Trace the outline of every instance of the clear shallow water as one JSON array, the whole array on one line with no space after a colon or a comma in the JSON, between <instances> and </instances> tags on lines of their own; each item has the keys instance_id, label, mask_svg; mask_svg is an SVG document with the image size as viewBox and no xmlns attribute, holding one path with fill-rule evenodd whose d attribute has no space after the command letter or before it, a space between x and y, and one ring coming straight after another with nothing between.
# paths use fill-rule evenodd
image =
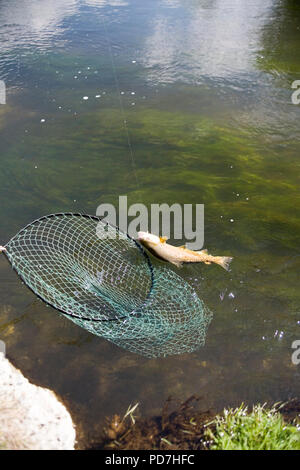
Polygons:
<instances>
[{"instance_id":1,"label":"clear shallow water","mask_svg":"<svg viewBox=\"0 0 300 470\"><path fill-rule=\"evenodd\" d=\"M117 203L119 195L127 194L129 203L205 203L205 246L215 254L231 254L235 257L230 274L212 266L186 267L179 273L194 286L214 315L204 348L193 354L154 360L136 356L82 330L36 300L14 276L4 259L0 259L0 338L6 341L8 357L36 382L53 389L67 402L81 431L82 441L90 443L98 437L106 414L125 411L130 403L140 401L143 413L158 412L165 398L172 394L184 398L193 393L203 395L203 407L217 408L247 402L284 400L299 395L299 367L291 363L291 343L300 337L299 280L299 194L300 106L291 105L291 83L300 77L300 8L295 1L240 2L170 1L51 1L2 1L0 5L0 79L5 80L8 90L7 105L0 105L0 178L1 210L0 242L4 243L28 222L45 214L60 211L80 211L93 214L100 203ZM120 108L120 96L128 125L134 158L132 163Z\"/></svg>"}]
</instances>

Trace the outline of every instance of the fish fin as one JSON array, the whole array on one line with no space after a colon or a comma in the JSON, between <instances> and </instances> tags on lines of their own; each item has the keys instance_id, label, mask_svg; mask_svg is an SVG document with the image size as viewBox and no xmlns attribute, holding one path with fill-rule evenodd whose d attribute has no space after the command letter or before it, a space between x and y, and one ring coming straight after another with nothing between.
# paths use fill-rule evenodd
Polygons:
<instances>
[{"instance_id":1,"label":"fish fin","mask_svg":"<svg viewBox=\"0 0 300 470\"><path fill-rule=\"evenodd\" d=\"M183 264L183 262L177 262L171 261L172 265L173 264L178 268L182 268Z\"/></svg>"},{"instance_id":2,"label":"fish fin","mask_svg":"<svg viewBox=\"0 0 300 470\"><path fill-rule=\"evenodd\" d=\"M210 265L212 263L209 261L205 261L205 264Z\"/></svg>"},{"instance_id":3,"label":"fish fin","mask_svg":"<svg viewBox=\"0 0 300 470\"><path fill-rule=\"evenodd\" d=\"M160 238L160 242L162 243L166 243L166 242L168 239L168 237L158 237Z\"/></svg>"},{"instance_id":4,"label":"fish fin","mask_svg":"<svg viewBox=\"0 0 300 470\"><path fill-rule=\"evenodd\" d=\"M218 264L226 270L229 271L229 266L233 258L232 257L228 257L224 256L226 257L220 257L220 259L218 263L216 264Z\"/></svg>"},{"instance_id":5,"label":"fish fin","mask_svg":"<svg viewBox=\"0 0 300 470\"><path fill-rule=\"evenodd\" d=\"M202 249L204 250L197 251L197 253L206 254L208 254L208 250L206 249Z\"/></svg>"}]
</instances>

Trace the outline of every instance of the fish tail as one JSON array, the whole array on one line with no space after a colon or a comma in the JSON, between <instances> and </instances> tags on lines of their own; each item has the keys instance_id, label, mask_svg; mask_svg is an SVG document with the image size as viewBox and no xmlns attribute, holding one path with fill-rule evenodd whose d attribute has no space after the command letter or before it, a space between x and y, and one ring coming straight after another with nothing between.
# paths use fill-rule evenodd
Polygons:
<instances>
[{"instance_id":1,"label":"fish tail","mask_svg":"<svg viewBox=\"0 0 300 470\"><path fill-rule=\"evenodd\" d=\"M219 257L214 257L213 263L214 262L222 267L227 271L229 271L229 266L233 258L231 257L221 256L217 256Z\"/></svg>"}]
</instances>

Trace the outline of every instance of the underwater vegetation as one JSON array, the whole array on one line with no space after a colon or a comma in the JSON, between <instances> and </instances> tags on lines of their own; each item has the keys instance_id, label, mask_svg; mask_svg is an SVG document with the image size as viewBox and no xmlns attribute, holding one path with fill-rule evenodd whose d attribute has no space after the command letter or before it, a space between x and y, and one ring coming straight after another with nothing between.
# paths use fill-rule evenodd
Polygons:
<instances>
[{"instance_id":1,"label":"underwater vegetation","mask_svg":"<svg viewBox=\"0 0 300 470\"><path fill-rule=\"evenodd\" d=\"M219 124L217 120L198 115L161 111L142 107L138 110L128 112L127 118L134 148L135 171L131 163L125 132L117 109L107 108L79 115L76 119L60 118L59 122L51 119L43 129L39 122L31 122L30 131L24 137L15 139L5 138L3 144L2 164L0 174L1 189L5 207L18 212L17 201L23 199L23 221L29 222L27 214L34 213L38 216L64 208L85 208L86 212L94 213L100 202L117 203L118 194L128 194L128 203L141 202L147 205L151 203L201 203L206 205L206 236L210 244L226 248L234 243L237 249L249 252L264 248L285 252L299 247L299 216L300 204L298 192L298 177L294 169L293 145L297 143L290 140L285 159L276 157L276 148L272 145L266 148L265 136L260 136L254 146L250 131ZM1 135L9 133L9 121L2 129ZM5 224L6 231L8 222L6 217Z\"/></svg>"}]
</instances>

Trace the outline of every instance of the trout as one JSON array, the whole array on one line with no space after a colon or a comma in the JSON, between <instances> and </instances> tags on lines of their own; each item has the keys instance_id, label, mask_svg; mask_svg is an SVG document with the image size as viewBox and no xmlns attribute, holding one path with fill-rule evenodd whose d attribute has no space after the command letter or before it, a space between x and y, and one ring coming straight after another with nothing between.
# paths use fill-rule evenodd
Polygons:
<instances>
[{"instance_id":1,"label":"trout","mask_svg":"<svg viewBox=\"0 0 300 470\"><path fill-rule=\"evenodd\" d=\"M216 263L228 271L229 269L229 265L233 258L225 256L215 256L208 254L207 250L195 251L188 249L184 246L178 247L165 243L169 239L166 237L161 237L145 232L138 232L138 241L149 250L152 254L158 258L173 264L179 268L182 267L183 263L196 263L203 262L206 264Z\"/></svg>"}]
</instances>

